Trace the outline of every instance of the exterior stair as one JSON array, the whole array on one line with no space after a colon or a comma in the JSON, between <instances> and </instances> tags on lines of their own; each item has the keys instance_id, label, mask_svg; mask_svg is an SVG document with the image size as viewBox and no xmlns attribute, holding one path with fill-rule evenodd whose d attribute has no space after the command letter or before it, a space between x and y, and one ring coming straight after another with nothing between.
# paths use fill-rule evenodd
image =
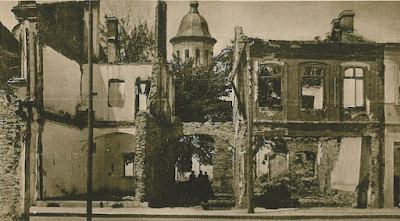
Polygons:
<instances>
[{"instance_id":1,"label":"exterior stair","mask_svg":"<svg viewBox=\"0 0 400 221\"><path fill-rule=\"evenodd\" d=\"M201 203L202 208L205 210L229 210L234 207L235 207L235 199L233 194L220 193L216 193L213 198L209 200L205 203L206 202Z\"/></svg>"}]
</instances>

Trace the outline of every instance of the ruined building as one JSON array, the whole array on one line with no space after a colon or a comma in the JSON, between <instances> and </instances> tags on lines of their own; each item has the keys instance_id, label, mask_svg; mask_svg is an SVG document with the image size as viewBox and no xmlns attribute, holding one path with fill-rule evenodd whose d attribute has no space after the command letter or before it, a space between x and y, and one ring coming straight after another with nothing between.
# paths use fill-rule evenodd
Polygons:
<instances>
[{"instance_id":1,"label":"ruined building","mask_svg":"<svg viewBox=\"0 0 400 221\"><path fill-rule=\"evenodd\" d=\"M210 180L214 199L208 201L207 205L203 204L203 206L208 207L234 206L233 200L232 179L232 163L233 135L234 131L231 122L186 122L187 119L181 119L183 122L183 135L180 140L180 144L183 148L183 152L188 154L188 161L182 162L178 159L176 166L176 179L179 185L184 187L188 180L192 170L197 178L200 172L208 174ZM198 8L200 4L196 1L192 1L188 4L190 8L189 11L182 19L178 30L176 36L171 39L173 51L172 53L182 61L187 61L193 58L195 66L205 67L213 64L213 46L217 41L211 36L206 19L200 15ZM198 156L201 154L208 155L210 160L207 162L201 157ZM197 147L191 146L189 142L201 144ZM196 150L191 149L196 147ZM190 187L187 191L190 192Z\"/></svg>"},{"instance_id":2,"label":"ruined building","mask_svg":"<svg viewBox=\"0 0 400 221\"><path fill-rule=\"evenodd\" d=\"M25 207L32 205L48 205L53 199L85 200L86 190L88 155L87 121L88 109L88 49L89 11L87 2L66 2L46 4L38 4L34 1L21 1L12 10L19 22L15 32L21 46L21 76L10 81L10 85L23 103L23 110L29 119L23 149L27 150L25 156L25 177L26 198ZM116 58L118 54L118 21L111 17L108 22L108 58L100 46L100 2L93 2L93 83L95 121L94 126L93 183L94 200L104 201L119 200L125 196L130 196L128 201L123 202L125 207L140 206L145 203L152 207L165 206L170 198L168 189L174 182L174 143L181 134L181 127L174 116L174 92L172 88L172 79L166 71L166 2L157 1L155 30L158 52L152 62L142 63L120 64Z\"/></svg>"},{"instance_id":3,"label":"ruined building","mask_svg":"<svg viewBox=\"0 0 400 221\"><path fill-rule=\"evenodd\" d=\"M299 41L263 40L245 36L241 27L235 28L234 59L234 70L231 77L235 87L234 112L235 140L234 188L238 206L244 206L247 198L245 193L249 176L245 173L246 157L246 145L251 145L254 156L255 204L269 207L300 206L350 206L363 208L370 207L392 207L399 202L400 127L399 94L400 76L399 72L400 44L371 42L354 33L354 12L346 9L332 23L331 35L327 40ZM252 133L250 141L245 139L248 132ZM250 118L252 124L246 124Z\"/></svg>"}]
</instances>

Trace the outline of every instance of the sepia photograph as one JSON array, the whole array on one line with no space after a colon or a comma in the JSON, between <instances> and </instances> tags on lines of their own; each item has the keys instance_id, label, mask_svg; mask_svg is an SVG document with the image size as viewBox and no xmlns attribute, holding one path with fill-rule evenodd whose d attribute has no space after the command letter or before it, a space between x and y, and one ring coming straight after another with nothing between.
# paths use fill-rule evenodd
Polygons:
<instances>
[{"instance_id":1,"label":"sepia photograph","mask_svg":"<svg viewBox=\"0 0 400 221\"><path fill-rule=\"evenodd\" d=\"M215 221L230 220L356 220L389 221L400 220L400 1L347 1L203 0L195 1L173 0L54 0L34 1L0 0L0 221L71 221L114 220L118 221L205 220Z\"/></svg>"}]
</instances>

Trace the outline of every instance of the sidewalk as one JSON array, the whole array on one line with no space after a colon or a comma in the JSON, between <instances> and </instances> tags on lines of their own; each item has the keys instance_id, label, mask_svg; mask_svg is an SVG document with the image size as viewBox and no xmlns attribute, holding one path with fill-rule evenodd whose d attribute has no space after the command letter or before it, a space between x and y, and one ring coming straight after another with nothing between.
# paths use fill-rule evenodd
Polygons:
<instances>
[{"instance_id":1,"label":"sidewalk","mask_svg":"<svg viewBox=\"0 0 400 221\"><path fill-rule=\"evenodd\" d=\"M103 217L116 218L120 217L133 218L196 218L231 219L278 219L350 219L354 218L363 219L400 219L400 209L396 208L374 209L333 208L286 209L278 209L276 210L260 208L256 208L254 214L247 214L247 209L215 210L204 210L200 207L190 207L188 208L178 207L176 208L93 208L93 217ZM30 207L31 216L50 216L57 217L61 216L78 217L84 217L86 213L86 207L69 208L65 207Z\"/></svg>"}]
</instances>

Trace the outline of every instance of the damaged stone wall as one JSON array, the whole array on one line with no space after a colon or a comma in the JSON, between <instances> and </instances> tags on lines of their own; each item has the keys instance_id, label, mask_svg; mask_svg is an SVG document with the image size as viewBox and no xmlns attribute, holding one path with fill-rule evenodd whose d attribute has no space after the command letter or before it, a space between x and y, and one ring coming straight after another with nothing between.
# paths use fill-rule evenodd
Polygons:
<instances>
[{"instance_id":1,"label":"damaged stone wall","mask_svg":"<svg viewBox=\"0 0 400 221\"><path fill-rule=\"evenodd\" d=\"M163 207L170 204L174 181L174 169L176 157L174 149L175 144L182 135L182 125L179 123L168 123L160 121L155 118L147 112L143 111L138 113L136 117L136 126L137 130L136 143L136 153L134 165L135 169L136 186L135 189L135 202L148 202L150 207Z\"/></svg>"},{"instance_id":2,"label":"damaged stone wall","mask_svg":"<svg viewBox=\"0 0 400 221\"><path fill-rule=\"evenodd\" d=\"M23 151L22 147L26 126L26 124L22 118L17 114L22 108L16 98L10 95L7 95L4 91L0 91L0 121L1 125L0 130L0 220L18 220L22 213L23 199L23 195L24 191L23 186L23 172L22 168L21 155Z\"/></svg>"},{"instance_id":3,"label":"damaged stone wall","mask_svg":"<svg viewBox=\"0 0 400 221\"><path fill-rule=\"evenodd\" d=\"M208 135L214 138L215 143L214 144L215 154L212 159L213 173L213 180L212 186L214 193L232 194L233 181L232 160L232 150L234 153L234 129L232 123L212 122L207 122L203 123L197 122L189 122L183 124L183 133L186 135L200 134L204 135Z\"/></svg>"},{"instance_id":4,"label":"damaged stone wall","mask_svg":"<svg viewBox=\"0 0 400 221\"><path fill-rule=\"evenodd\" d=\"M379 129L372 126L366 126L362 137L358 137L361 146L357 149L359 162L350 162L348 160L353 157L351 156L340 159L341 148L349 148L343 144L343 139L356 139L351 137L281 137L286 143L289 155L289 172L285 175L272 179L267 179L265 175L257 178L255 190L264 188L258 196L271 194L267 192L277 188L273 185L285 185L289 193L291 198L296 200L299 206L304 207L329 206L366 207L379 207L380 203L379 188L380 190L379 177L380 165L379 167L380 149ZM356 183L349 189L335 187L332 181L335 168L337 174L334 176L341 176L339 181L350 181L356 179ZM337 168L341 160L347 161L341 163L352 165L351 167L356 167L359 174L354 174L354 179L343 177L346 173L346 168Z\"/></svg>"},{"instance_id":5,"label":"damaged stone wall","mask_svg":"<svg viewBox=\"0 0 400 221\"><path fill-rule=\"evenodd\" d=\"M147 112L139 112L136 116L135 122L136 128L136 137L135 135L136 142L136 146L134 162L135 184L135 202L145 202L145 182L146 178L145 173L145 156L146 138Z\"/></svg>"},{"instance_id":6,"label":"damaged stone wall","mask_svg":"<svg viewBox=\"0 0 400 221\"><path fill-rule=\"evenodd\" d=\"M215 194L221 193L226 194L232 194L233 192L232 187L233 183L232 162L232 153L229 149L226 143L219 139L215 139L215 154L212 161L213 171L212 187Z\"/></svg>"}]
</instances>

